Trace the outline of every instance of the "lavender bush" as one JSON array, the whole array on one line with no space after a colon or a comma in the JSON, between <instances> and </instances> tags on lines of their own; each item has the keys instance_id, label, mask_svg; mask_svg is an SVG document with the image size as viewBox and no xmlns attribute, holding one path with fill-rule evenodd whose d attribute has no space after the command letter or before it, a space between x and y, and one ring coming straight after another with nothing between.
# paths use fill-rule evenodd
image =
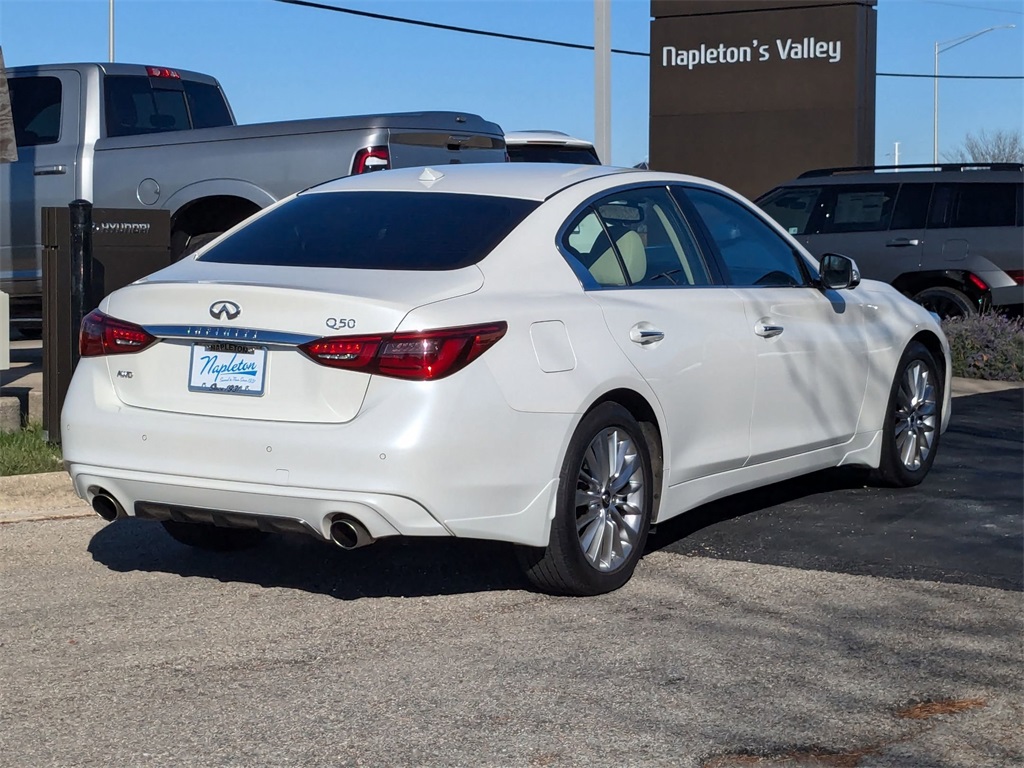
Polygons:
<instances>
[{"instance_id":1,"label":"lavender bush","mask_svg":"<svg viewBox=\"0 0 1024 768\"><path fill-rule=\"evenodd\" d=\"M950 319L943 322L943 327L951 348L953 375L970 378L1009 381L1024 381L1024 318L1008 318L998 314L983 314L957 319Z\"/></svg>"}]
</instances>

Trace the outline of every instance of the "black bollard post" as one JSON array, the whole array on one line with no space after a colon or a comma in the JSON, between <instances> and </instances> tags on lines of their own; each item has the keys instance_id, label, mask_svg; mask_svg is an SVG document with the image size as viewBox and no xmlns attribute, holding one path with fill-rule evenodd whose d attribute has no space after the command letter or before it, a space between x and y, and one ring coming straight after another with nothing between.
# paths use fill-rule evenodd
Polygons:
<instances>
[{"instance_id":1,"label":"black bollard post","mask_svg":"<svg viewBox=\"0 0 1024 768\"><path fill-rule=\"evenodd\" d=\"M86 200L79 199L70 203L71 287L71 310L70 314L72 365L72 371L79 359L78 339L82 320L91 308L92 292L91 288L92 262L92 233L93 229L92 204Z\"/></svg>"}]
</instances>

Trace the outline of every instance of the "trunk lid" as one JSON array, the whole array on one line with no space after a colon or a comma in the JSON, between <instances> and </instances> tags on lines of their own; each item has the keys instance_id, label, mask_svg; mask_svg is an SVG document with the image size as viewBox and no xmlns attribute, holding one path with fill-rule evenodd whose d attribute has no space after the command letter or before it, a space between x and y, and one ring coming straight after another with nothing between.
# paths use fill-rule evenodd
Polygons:
<instances>
[{"instance_id":1,"label":"trunk lid","mask_svg":"<svg viewBox=\"0 0 1024 768\"><path fill-rule=\"evenodd\" d=\"M353 419L359 412L370 378L369 374L323 367L300 352L297 345L317 338L393 333L407 314L416 307L473 292L483 285L482 273L475 266L443 272L411 272L298 268L193 262L182 263L109 296L100 308L108 315L144 327L161 341L138 353L106 356L109 376L118 398L129 406L205 416L335 424ZM248 388L225 391L242 380Z\"/></svg>"}]
</instances>

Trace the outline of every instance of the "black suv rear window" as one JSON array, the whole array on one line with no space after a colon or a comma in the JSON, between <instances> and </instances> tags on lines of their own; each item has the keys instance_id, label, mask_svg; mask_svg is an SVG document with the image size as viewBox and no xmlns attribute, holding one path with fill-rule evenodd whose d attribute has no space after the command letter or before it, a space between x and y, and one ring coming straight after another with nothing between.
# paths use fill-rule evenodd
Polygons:
<instances>
[{"instance_id":1,"label":"black suv rear window","mask_svg":"<svg viewBox=\"0 0 1024 768\"><path fill-rule=\"evenodd\" d=\"M462 194L402 192L332 192L304 194L257 219L204 254L199 260L210 262L281 266L389 270L441 271L461 268L479 262L505 238L540 202L527 200Z\"/></svg>"},{"instance_id":2,"label":"black suv rear window","mask_svg":"<svg viewBox=\"0 0 1024 768\"><path fill-rule=\"evenodd\" d=\"M601 165L595 150L588 147L553 145L507 145L507 151L511 162L521 162L558 163Z\"/></svg>"}]
</instances>

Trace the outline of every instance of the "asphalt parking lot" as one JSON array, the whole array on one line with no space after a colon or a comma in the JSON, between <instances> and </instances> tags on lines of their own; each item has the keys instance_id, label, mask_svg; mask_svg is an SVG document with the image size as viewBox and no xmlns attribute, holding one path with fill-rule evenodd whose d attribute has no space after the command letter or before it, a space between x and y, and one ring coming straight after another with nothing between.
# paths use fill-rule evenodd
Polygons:
<instances>
[{"instance_id":1,"label":"asphalt parking lot","mask_svg":"<svg viewBox=\"0 0 1024 768\"><path fill-rule=\"evenodd\" d=\"M505 546L454 541L386 542L347 554L305 538L277 539L251 551L218 556L185 549L150 523L128 520L107 526L94 517L0 524L0 766L140 765L695 766L714 768L749 766L1016 766L1024 759L1022 691L1022 391L956 398L954 419L930 479L921 488L898 491L864 488L848 473L826 473L709 505L659 529L632 582L614 594L590 599L552 598L527 591Z\"/></svg>"},{"instance_id":2,"label":"asphalt parking lot","mask_svg":"<svg viewBox=\"0 0 1024 768\"><path fill-rule=\"evenodd\" d=\"M695 513L660 527L656 544L668 552L844 573L967 584L1019 590L1024 586L1024 551L1022 535L1024 443L1021 389L955 398L952 418L933 469L923 486L908 491L864 488L859 473L828 472L779 484L703 507Z\"/></svg>"}]
</instances>

